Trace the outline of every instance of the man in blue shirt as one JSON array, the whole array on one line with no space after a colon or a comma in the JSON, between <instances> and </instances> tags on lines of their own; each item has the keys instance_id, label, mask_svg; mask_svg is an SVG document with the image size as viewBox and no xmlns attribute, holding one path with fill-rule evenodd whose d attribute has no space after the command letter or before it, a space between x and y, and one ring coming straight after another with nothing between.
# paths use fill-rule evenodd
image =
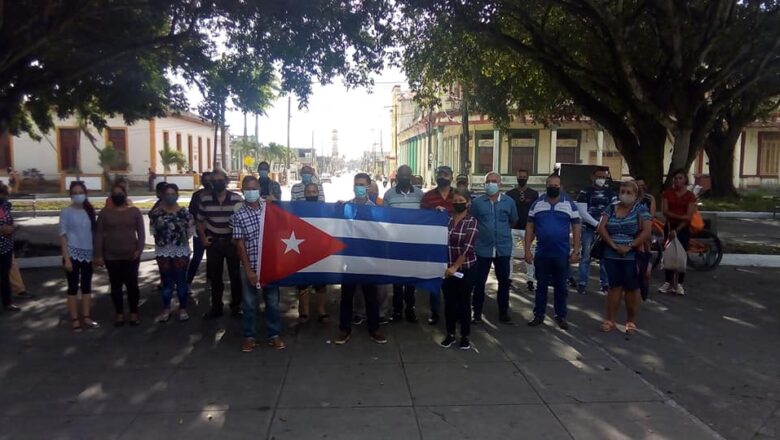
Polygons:
<instances>
[{"instance_id":1,"label":"man in blue shirt","mask_svg":"<svg viewBox=\"0 0 780 440\"><path fill-rule=\"evenodd\" d=\"M477 276L472 303L473 307L473 323L482 323L482 313L485 295L485 285L492 264L498 283L497 299L499 310L499 320L503 323L511 323L509 311L510 264L513 247L511 229L519 220L515 202L507 196L499 192L501 177L497 172L489 172L485 178L485 195L478 197L472 202L471 213L478 221L478 235L476 243L477 267Z\"/></svg>"},{"instance_id":2,"label":"man in blue shirt","mask_svg":"<svg viewBox=\"0 0 780 440\"><path fill-rule=\"evenodd\" d=\"M585 295L588 281L591 260L590 255L590 247L596 235L596 229L602 214L606 208L616 200L616 196L610 188L606 185L607 171L602 169L598 169L592 174L593 185L581 191L577 199L577 208L583 224L581 258L579 266L579 278L577 284L577 292ZM600 264L600 280L601 290L606 292L609 284L605 266Z\"/></svg>"},{"instance_id":3,"label":"man in blue shirt","mask_svg":"<svg viewBox=\"0 0 780 440\"><path fill-rule=\"evenodd\" d=\"M567 310L567 289L566 282L570 265L575 263L580 259L576 251L579 247L581 235L580 218L576 205L562 193L559 175L552 175L547 178L546 193L534 202L530 209L526 226L525 245L525 263L534 263L536 271L537 287L535 298L534 317L527 325L534 327L543 323L547 306L548 286L551 280L554 288L554 301L555 319L560 328L565 330L569 328L566 318ZM534 257L530 249L535 237L537 241L536 253ZM569 237L571 229L575 252L571 251Z\"/></svg>"}]
</instances>

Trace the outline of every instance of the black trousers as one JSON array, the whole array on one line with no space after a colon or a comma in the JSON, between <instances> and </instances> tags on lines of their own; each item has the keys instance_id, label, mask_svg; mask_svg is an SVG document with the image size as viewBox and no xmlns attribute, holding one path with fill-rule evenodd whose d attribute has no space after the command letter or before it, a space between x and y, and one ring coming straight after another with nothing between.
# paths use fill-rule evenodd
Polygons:
<instances>
[{"instance_id":1,"label":"black trousers","mask_svg":"<svg viewBox=\"0 0 780 440\"><path fill-rule=\"evenodd\" d=\"M0 296L2 299L2 306L10 306L11 304L10 270L12 265L13 257L13 252L12 250L4 254L0 254Z\"/></svg>"},{"instance_id":2,"label":"black trousers","mask_svg":"<svg viewBox=\"0 0 780 440\"><path fill-rule=\"evenodd\" d=\"M223 309L223 295L224 287L223 276L224 264L227 262L229 280L230 280L231 297L230 305L231 311L240 311L242 294L242 284L240 276L240 261L237 253L237 249L230 238L213 238L212 244L206 249L207 257L207 276L211 284L211 307L212 311L221 312Z\"/></svg>"},{"instance_id":3,"label":"black trousers","mask_svg":"<svg viewBox=\"0 0 780 440\"><path fill-rule=\"evenodd\" d=\"M124 303L122 290L125 285L127 292L129 313L137 314L140 294L139 292L138 277L140 259L138 260L109 260L105 261L105 265L108 272L109 278L111 295L116 314L122 314L124 309L123 304Z\"/></svg>"},{"instance_id":4,"label":"black trousers","mask_svg":"<svg viewBox=\"0 0 780 440\"><path fill-rule=\"evenodd\" d=\"M442 287L445 304L445 320L446 330L448 335L454 335L456 330L456 325L460 323L460 335L466 337L470 335L471 301L471 292L474 284L476 273L476 268L460 269L464 276L463 278L451 277L447 277L443 282Z\"/></svg>"},{"instance_id":5,"label":"black trousers","mask_svg":"<svg viewBox=\"0 0 780 440\"><path fill-rule=\"evenodd\" d=\"M393 295L392 299L393 305L393 310L395 314L399 314L403 311L410 312L414 310L415 306L415 285L393 284Z\"/></svg>"},{"instance_id":6,"label":"black trousers","mask_svg":"<svg viewBox=\"0 0 780 440\"><path fill-rule=\"evenodd\" d=\"M80 284L82 294L91 294L92 286L92 279L93 271L92 262L75 260L71 258L72 271L68 272L66 270L66 277L68 285L67 294L70 296L74 296L78 294L79 286Z\"/></svg>"},{"instance_id":7,"label":"black trousers","mask_svg":"<svg viewBox=\"0 0 780 440\"><path fill-rule=\"evenodd\" d=\"M340 321L339 328L344 331L351 331L351 323L353 315L353 305L354 295L358 285L354 284L343 284L341 288L340 313L339 317ZM379 312L378 293L376 285L360 285L362 291L364 295L366 308L367 324L369 332L375 332L379 327Z\"/></svg>"}]
</instances>

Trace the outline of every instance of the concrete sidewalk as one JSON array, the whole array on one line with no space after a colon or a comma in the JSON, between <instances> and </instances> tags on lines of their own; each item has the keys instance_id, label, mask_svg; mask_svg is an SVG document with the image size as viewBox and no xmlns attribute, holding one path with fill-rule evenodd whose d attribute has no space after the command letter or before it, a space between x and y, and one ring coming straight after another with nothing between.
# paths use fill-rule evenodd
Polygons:
<instances>
[{"instance_id":1,"label":"concrete sidewalk","mask_svg":"<svg viewBox=\"0 0 780 440\"><path fill-rule=\"evenodd\" d=\"M0 372L5 390L0 396L0 439L41 438L104 439L169 438L206 439L260 438L275 439L438 439L551 438L556 439L719 438L710 425L727 438L748 438L748 427L769 437L777 434L777 420L754 427L776 401L778 353L762 344L778 333L777 314L766 313L759 321L744 314L777 304L764 302L777 272L763 274L754 294L735 296L723 291L716 295L734 300L728 313L701 304L714 299L716 293L700 297L692 292L688 298L661 298L642 309L641 335L627 341L622 333L600 334L596 330L604 303L601 295L570 295L572 331L564 332L548 324L533 329L523 325L530 312L531 295L523 290L512 295L514 326L493 324L497 313L492 293L486 304L487 323L473 329L474 350L442 349L435 344L443 337L443 325L393 324L381 328L390 338L384 347L369 341L365 326L356 327L347 346L335 346L338 288L329 291L330 324L295 324L294 294L286 290L283 302L286 350L279 352L261 346L252 354L241 354L239 322L227 318L214 322L197 318L207 307L207 292L198 289L199 306L190 307L193 320L155 325L151 321L160 308L155 265L142 263L142 326L116 329L110 325L111 309L104 271L95 275L97 298L94 316L104 328L79 334L69 331L64 304L64 282L60 269L24 270L30 289L41 298L24 304L22 314L0 314ZM755 413L751 418L717 394L730 386L752 396L749 405ZM743 283L749 273L718 270L722 284ZM427 299L418 293L418 316L427 317ZM721 313L734 318L703 327ZM695 375L697 362L713 366ZM723 370L715 367L726 352L733 361L724 360ZM644 370L651 367L660 372L656 378ZM683 369L675 378L672 365ZM725 345L714 352L715 340ZM769 374L775 383L762 382Z\"/></svg>"}]
</instances>

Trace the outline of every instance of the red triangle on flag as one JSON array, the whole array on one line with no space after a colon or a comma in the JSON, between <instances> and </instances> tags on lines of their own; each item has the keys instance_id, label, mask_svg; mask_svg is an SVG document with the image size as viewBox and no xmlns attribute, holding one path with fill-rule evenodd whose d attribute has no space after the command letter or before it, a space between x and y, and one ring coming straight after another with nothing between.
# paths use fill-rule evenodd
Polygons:
<instances>
[{"instance_id":1,"label":"red triangle on flag","mask_svg":"<svg viewBox=\"0 0 780 440\"><path fill-rule=\"evenodd\" d=\"M273 203L267 203L264 224L262 243L259 281L262 286L285 278L333 254L341 251L346 247L344 243Z\"/></svg>"}]
</instances>

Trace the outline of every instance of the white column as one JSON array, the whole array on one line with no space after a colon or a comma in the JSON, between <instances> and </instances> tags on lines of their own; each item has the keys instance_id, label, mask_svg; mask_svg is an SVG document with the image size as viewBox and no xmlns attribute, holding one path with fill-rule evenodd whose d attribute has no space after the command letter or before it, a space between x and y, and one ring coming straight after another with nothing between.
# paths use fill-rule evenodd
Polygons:
<instances>
[{"instance_id":1,"label":"white column","mask_svg":"<svg viewBox=\"0 0 780 440\"><path fill-rule=\"evenodd\" d=\"M596 159L596 165L603 165L603 156L604 138L604 134L603 130L597 130L596 135L597 154Z\"/></svg>"},{"instance_id":2,"label":"white column","mask_svg":"<svg viewBox=\"0 0 780 440\"><path fill-rule=\"evenodd\" d=\"M443 138L443 130L437 130L436 148L436 152L434 158L435 160L434 165L434 169L442 165L448 165L453 166L450 164L444 163Z\"/></svg>"},{"instance_id":3,"label":"white column","mask_svg":"<svg viewBox=\"0 0 780 440\"><path fill-rule=\"evenodd\" d=\"M738 189L740 188L741 180L740 174L742 165L742 137L745 133L741 133L737 140L735 148L735 159L733 163L733 183L734 187Z\"/></svg>"},{"instance_id":4,"label":"white column","mask_svg":"<svg viewBox=\"0 0 780 440\"><path fill-rule=\"evenodd\" d=\"M493 136L493 159L492 170L498 172L499 168L499 159L501 140L500 133L500 129L494 129Z\"/></svg>"},{"instance_id":5,"label":"white column","mask_svg":"<svg viewBox=\"0 0 780 440\"><path fill-rule=\"evenodd\" d=\"M557 146L557 129L552 127L550 135L550 156L549 171L551 175L555 170L555 166L557 159L556 155L557 151L556 152Z\"/></svg>"}]
</instances>

